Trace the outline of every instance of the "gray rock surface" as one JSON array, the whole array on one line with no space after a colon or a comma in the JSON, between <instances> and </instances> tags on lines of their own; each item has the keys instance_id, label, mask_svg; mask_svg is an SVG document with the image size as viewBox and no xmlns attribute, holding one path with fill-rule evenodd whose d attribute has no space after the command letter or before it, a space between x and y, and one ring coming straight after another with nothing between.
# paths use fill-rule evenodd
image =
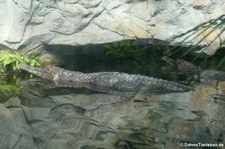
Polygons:
<instances>
[{"instance_id":1,"label":"gray rock surface","mask_svg":"<svg viewBox=\"0 0 225 149\"><path fill-rule=\"evenodd\" d=\"M193 0L189 1L183 0L123 0L116 0L112 1L106 0L34 0L0 0L0 43L15 49L36 49L44 44L51 45L57 44L72 45L80 45L102 43L117 41L124 39L147 38L155 38L163 40L169 39L175 35L179 35L184 32L186 34L173 39L173 43L184 42L188 44L207 45L202 51L210 55L214 54L215 50L221 46L224 46L224 16L225 2L220 0L212 0L201 1ZM199 25L199 28L194 28Z\"/></svg>"}]
</instances>

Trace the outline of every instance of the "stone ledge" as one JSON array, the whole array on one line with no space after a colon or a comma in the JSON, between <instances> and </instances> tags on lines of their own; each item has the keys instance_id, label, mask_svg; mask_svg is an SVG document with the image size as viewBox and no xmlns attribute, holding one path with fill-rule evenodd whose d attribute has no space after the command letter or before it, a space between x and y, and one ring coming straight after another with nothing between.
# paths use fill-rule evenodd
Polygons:
<instances>
[{"instance_id":1,"label":"stone ledge","mask_svg":"<svg viewBox=\"0 0 225 149\"><path fill-rule=\"evenodd\" d=\"M167 40L183 33L187 33L181 38L176 38L172 43L184 42L193 45L207 45L207 47L200 52L204 52L212 56L218 48L224 45L224 16L225 2L220 1L214 2L208 0L203 2L194 0L190 1L180 0L155 1L149 0L117 0L113 1L103 0L96 0L98 1L88 0L81 1L69 0L55 1L51 0L29 1L25 0L21 1L11 0L0 0L0 43L9 46L10 48L17 49L29 44L29 48L34 48L38 45L36 41L32 41L35 37L40 41L39 44L44 43L48 45L62 44L69 45L75 45L98 44L128 39L147 38L156 38L162 40ZM208 27L203 26L197 30L193 30L197 26L205 22L209 23ZM217 19L217 23L210 24L214 19ZM45 36L42 40L43 34ZM186 32L191 30L191 32ZM183 41L188 38L188 40Z\"/></svg>"}]
</instances>

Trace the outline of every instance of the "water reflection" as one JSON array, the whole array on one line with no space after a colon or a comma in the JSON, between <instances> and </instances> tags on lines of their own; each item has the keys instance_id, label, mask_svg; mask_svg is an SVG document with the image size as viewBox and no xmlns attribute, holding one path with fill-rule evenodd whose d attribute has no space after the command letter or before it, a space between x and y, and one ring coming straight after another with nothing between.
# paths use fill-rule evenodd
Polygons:
<instances>
[{"instance_id":1,"label":"water reflection","mask_svg":"<svg viewBox=\"0 0 225 149\"><path fill-rule=\"evenodd\" d=\"M98 148L128 148L167 148L171 149L182 148L181 144L188 143L225 143L225 118L224 120L225 111L223 89L220 89L200 84L195 86L195 90L190 92L161 95L147 96L123 96L103 94L80 89L59 88L55 89L43 89L34 86L21 88L17 97L12 97L6 102L0 105L0 124L1 128L0 135L0 144L2 148L42 148L51 149Z\"/></svg>"}]
</instances>

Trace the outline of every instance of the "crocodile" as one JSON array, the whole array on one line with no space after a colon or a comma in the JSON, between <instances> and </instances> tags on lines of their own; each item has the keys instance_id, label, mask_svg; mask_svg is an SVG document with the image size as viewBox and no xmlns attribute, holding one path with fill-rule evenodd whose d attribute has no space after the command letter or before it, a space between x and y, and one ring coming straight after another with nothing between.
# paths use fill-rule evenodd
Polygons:
<instances>
[{"instance_id":1,"label":"crocodile","mask_svg":"<svg viewBox=\"0 0 225 149\"><path fill-rule=\"evenodd\" d=\"M57 87L65 87L82 88L86 88L97 91L112 94L131 94L129 95L136 94L146 95L163 94L185 92L192 90L190 87L174 82L147 76L135 74L131 74L119 72L104 72L84 73L76 71L72 71L68 70L55 66L50 65L44 68L33 67L23 63L19 65L21 69L29 72L41 78L49 81L53 81Z\"/></svg>"}]
</instances>

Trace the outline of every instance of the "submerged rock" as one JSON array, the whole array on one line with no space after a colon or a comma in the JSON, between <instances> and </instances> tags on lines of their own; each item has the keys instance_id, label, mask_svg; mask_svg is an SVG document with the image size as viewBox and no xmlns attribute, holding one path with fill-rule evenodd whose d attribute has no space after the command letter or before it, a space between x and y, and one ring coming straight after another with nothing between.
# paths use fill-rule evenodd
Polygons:
<instances>
[{"instance_id":1,"label":"submerged rock","mask_svg":"<svg viewBox=\"0 0 225 149\"><path fill-rule=\"evenodd\" d=\"M123 147L150 148L171 148L179 146L180 141L186 141L194 143L197 141L205 141L214 142L224 137L225 133L222 128L224 128L224 121L223 116L225 113L224 104L218 104L212 100L210 95L214 93L206 91L203 93L203 89L200 88L190 92L169 94L165 95L158 95L147 97L142 96L130 97L114 95L91 93L82 94L68 91L65 87L64 89L55 90L55 95L38 96L30 95L22 92L19 97L13 97L3 104L0 104L0 147L5 148L26 148L70 149L79 148L118 148ZM53 91L45 90L49 93ZM209 94L204 96L199 94ZM203 85L199 87L205 88Z\"/></svg>"}]
</instances>

